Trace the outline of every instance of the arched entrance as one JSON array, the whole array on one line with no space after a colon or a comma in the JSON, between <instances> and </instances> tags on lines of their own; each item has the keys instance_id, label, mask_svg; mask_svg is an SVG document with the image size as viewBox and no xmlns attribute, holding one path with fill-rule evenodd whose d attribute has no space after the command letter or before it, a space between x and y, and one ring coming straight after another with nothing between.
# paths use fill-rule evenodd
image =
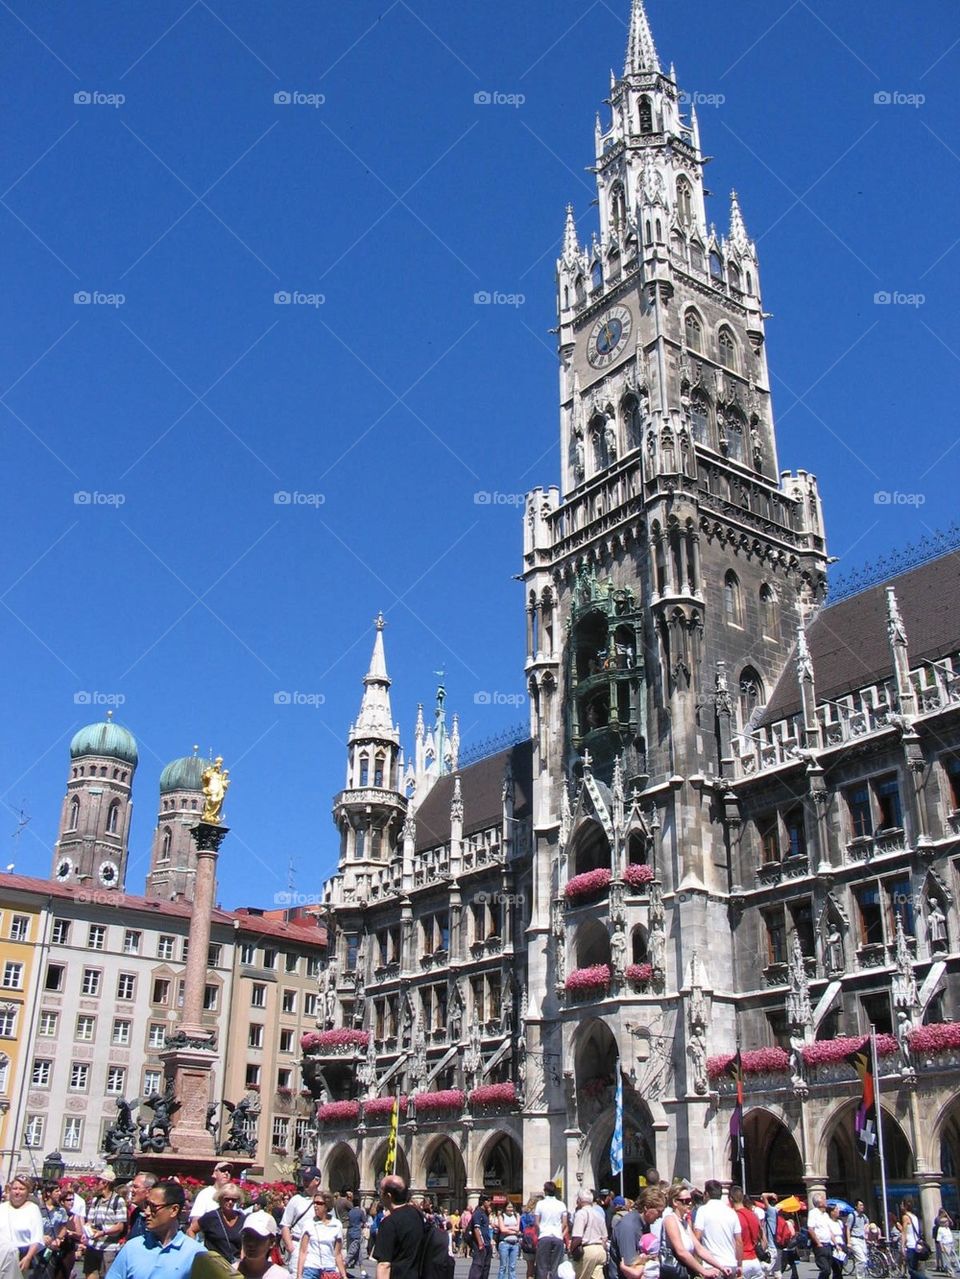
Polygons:
<instances>
[{"instance_id":1,"label":"arched entrance","mask_svg":"<svg viewBox=\"0 0 960 1279\"><path fill-rule=\"evenodd\" d=\"M882 1221L880 1164L876 1146L870 1159L866 1162L861 1155L861 1147L854 1134L854 1114L858 1103L850 1103L842 1108L835 1119L827 1147L827 1192L853 1202L858 1198L863 1198L872 1221ZM898 1121L881 1107L886 1175L890 1208L895 1206L904 1195L909 1194L919 1203L919 1189L916 1183L914 1157L908 1141Z\"/></svg>"},{"instance_id":2,"label":"arched entrance","mask_svg":"<svg viewBox=\"0 0 960 1279\"><path fill-rule=\"evenodd\" d=\"M466 1201L466 1172L462 1155L457 1147L449 1137L442 1137L428 1148L423 1159L423 1189L432 1196L440 1208L446 1210L463 1205Z\"/></svg>"},{"instance_id":3,"label":"arched entrance","mask_svg":"<svg viewBox=\"0 0 960 1279\"><path fill-rule=\"evenodd\" d=\"M940 1130L939 1138L940 1168L942 1173L941 1194L943 1205L955 1220L960 1212L960 1095L953 1100L948 1108Z\"/></svg>"},{"instance_id":4,"label":"arched entrance","mask_svg":"<svg viewBox=\"0 0 960 1279\"><path fill-rule=\"evenodd\" d=\"M744 1117L745 1189L750 1195L772 1190L780 1198L796 1193L803 1187L803 1163L796 1141L785 1124L778 1118L762 1108L748 1110ZM738 1182L741 1176L739 1154L735 1150L731 1152L731 1179Z\"/></svg>"},{"instance_id":5,"label":"arched entrance","mask_svg":"<svg viewBox=\"0 0 960 1279\"><path fill-rule=\"evenodd\" d=\"M629 1095L629 1086L625 1081L624 1088L623 1154L623 1195L633 1198L638 1192L641 1177L655 1164L655 1141L649 1111L641 1099ZM610 1146L613 1133L613 1116L600 1126L597 1134L599 1147L594 1159L595 1190L610 1189L616 1194L622 1193L620 1175L612 1173L610 1163Z\"/></svg>"},{"instance_id":6,"label":"arched entrance","mask_svg":"<svg viewBox=\"0 0 960 1279\"><path fill-rule=\"evenodd\" d=\"M336 1146L327 1159L323 1182L324 1186L337 1194L346 1190L358 1190L360 1185L360 1174L358 1162L353 1150L345 1142Z\"/></svg>"},{"instance_id":7,"label":"arched entrance","mask_svg":"<svg viewBox=\"0 0 960 1279\"><path fill-rule=\"evenodd\" d=\"M488 1144L481 1161L481 1174L483 1189L494 1195L521 1196L523 1191L523 1162L521 1148L515 1139L508 1134L494 1135Z\"/></svg>"},{"instance_id":8,"label":"arched entrance","mask_svg":"<svg viewBox=\"0 0 960 1279\"><path fill-rule=\"evenodd\" d=\"M370 1165L370 1185L364 1188L366 1192L371 1193L375 1192L384 1173L384 1169L388 1148L388 1144L385 1139L377 1148ZM398 1143L396 1151L396 1161L395 1170L410 1186L410 1172L408 1159L403 1149Z\"/></svg>"}]
</instances>

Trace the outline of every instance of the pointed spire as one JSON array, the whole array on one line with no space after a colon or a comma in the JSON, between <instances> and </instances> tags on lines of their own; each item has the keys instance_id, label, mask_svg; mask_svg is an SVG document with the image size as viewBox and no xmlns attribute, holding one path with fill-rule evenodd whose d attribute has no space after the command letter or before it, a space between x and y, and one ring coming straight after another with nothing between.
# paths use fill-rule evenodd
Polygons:
<instances>
[{"instance_id":1,"label":"pointed spire","mask_svg":"<svg viewBox=\"0 0 960 1279\"><path fill-rule=\"evenodd\" d=\"M749 245L749 239L746 230L737 194L734 189L731 193L730 216L730 233L729 238L731 243L740 250L745 250Z\"/></svg>"},{"instance_id":2,"label":"pointed spire","mask_svg":"<svg viewBox=\"0 0 960 1279\"><path fill-rule=\"evenodd\" d=\"M643 0L632 0L632 5L625 63L624 75L651 73L660 73L661 69L644 5Z\"/></svg>"},{"instance_id":3,"label":"pointed spire","mask_svg":"<svg viewBox=\"0 0 960 1279\"><path fill-rule=\"evenodd\" d=\"M579 254L579 248L573 205L567 203L562 255L565 261L570 262L574 261Z\"/></svg>"},{"instance_id":4,"label":"pointed spire","mask_svg":"<svg viewBox=\"0 0 960 1279\"><path fill-rule=\"evenodd\" d=\"M449 742L450 766L451 771L456 771L458 767L458 762L460 743L459 715L454 712Z\"/></svg>"},{"instance_id":5,"label":"pointed spire","mask_svg":"<svg viewBox=\"0 0 960 1279\"><path fill-rule=\"evenodd\" d=\"M415 740L420 741L425 737L425 727L423 713L423 703L418 703L417 716L415 728Z\"/></svg>"},{"instance_id":6,"label":"pointed spire","mask_svg":"<svg viewBox=\"0 0 960 1279\"><path fill-rule=\"evenodd\" d=\"M799 682L812 681L814 677L813 664L807 641L805 628L802 623L798 626L796 656L797 671Z\"/></svg>"},{"instance_id":7,"label":"pointed spire","mask_svg":"<svg viewBox=\"0 0 960 1279\"><path fill-rule=\"evenodd\" d=\"M463 822L463 801L461 787L461 780L459 774L455 778L450 814L452 822Z\"/></svg>"},{"instance_id":8,"label":"pointed spire","mask_svg":"<svg viewBox=\"0 0 960 1279\"><path fill-rule=\"evenodd\" d=\"M381 612L375 620L376 634L368 672L364 677L364 691L359 714L352 730L352 736L376 735L389 735L391 741L395 737L389 693L391 682L387 674L383 639L384 619Z\"/></svg>"},{"instance_id":9,"label":"pointed spire","mask_svg":"<svg viewBox=\"0 0 960 1279\"><path fill-rule=\"evenodd\" d=\"M691 104L690 117L690 122L693 145L696 152L700 154L700 136L699 121L695 106Z\"/></svg>"},{"instance_id":10,"label":"pointed spire","mask_svg":"<svg viewBox=\"0 0 960 1279\"><path fill-rule=\"evenodd\" d=\"M886 589L889 640L892 645L907 646L907 638L894 587L889 585Z\"/></svg>"}]
</instances>

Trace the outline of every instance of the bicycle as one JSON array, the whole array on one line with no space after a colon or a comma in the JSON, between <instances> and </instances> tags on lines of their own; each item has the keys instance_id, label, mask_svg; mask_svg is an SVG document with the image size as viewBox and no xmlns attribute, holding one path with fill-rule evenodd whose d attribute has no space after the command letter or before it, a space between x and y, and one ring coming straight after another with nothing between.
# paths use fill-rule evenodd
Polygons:
<instances>
[{"instance_id":1,"label":"bicycle","mask_svg":"<svg viewBox=\"0 0 960 1279\"><path fill-rule=\"evenodd\" d=\"M874 1241L866 1244L866 1257L865 1270L870 1279L903 1279L907 1272L904 1259L898 1250L893 1249L887 1240Z\"/></svg>"}]
</instances>

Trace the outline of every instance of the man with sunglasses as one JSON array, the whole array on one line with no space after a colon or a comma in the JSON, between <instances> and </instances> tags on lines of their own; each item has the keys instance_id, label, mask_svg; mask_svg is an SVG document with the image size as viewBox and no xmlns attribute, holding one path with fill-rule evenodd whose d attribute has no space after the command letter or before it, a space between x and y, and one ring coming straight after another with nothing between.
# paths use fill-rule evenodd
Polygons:
<instances>
[{"instance_id":1,"label":"man with sunglasses","mask_svg":"<svg viewBox=\"0 0 960 1279\"><path fill-rule=\"evenodd\" d=\"M183 1187L175 1181L161 1181L150 1188L141 1208L146 1217L147 1227L143 1236L129 1240L121 1250L110 1270L111 1279L188 1279L193 1262L197 1255L206 1251L203 1245L180 1229L180 1218L185 1202Z\"/></svg>"}]
</instances>

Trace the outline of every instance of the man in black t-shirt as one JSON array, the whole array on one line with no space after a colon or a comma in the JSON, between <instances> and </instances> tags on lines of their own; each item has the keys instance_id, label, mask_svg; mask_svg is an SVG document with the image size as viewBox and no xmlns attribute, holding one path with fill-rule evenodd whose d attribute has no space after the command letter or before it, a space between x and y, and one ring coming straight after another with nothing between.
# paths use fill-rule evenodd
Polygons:
<instances>
[{"instance_id":1,"label":"man in black t-shirt","mask_svg":"<svg viewBox=\"0 0 960 1279\"><path fill-rule=\"evenodd\" d=\"M488 1279L492 1257L492 1235L489 1217L490 1199L488 1195L481 1193L476 1207L473 1211L470 1222L470 1238L472 1258L468 1279Z\"/></svg>"},{"instance_id":2,"label":"man in black t-shirt","mask_svg":"<svg viewBox=\"0 0 960 1279\"><path fill-rule=\"evenodd\" d=\"M407 1201L408 1190L403 1178L391 1174L383 1178L380 1188L380 1198L388 1214L383 1219L377 1232L373 1255L377 1263L376 1279L418 1279L417 1259L424 1234L424 1220L418 1208Z\"/></svg>"}]
</instances>

